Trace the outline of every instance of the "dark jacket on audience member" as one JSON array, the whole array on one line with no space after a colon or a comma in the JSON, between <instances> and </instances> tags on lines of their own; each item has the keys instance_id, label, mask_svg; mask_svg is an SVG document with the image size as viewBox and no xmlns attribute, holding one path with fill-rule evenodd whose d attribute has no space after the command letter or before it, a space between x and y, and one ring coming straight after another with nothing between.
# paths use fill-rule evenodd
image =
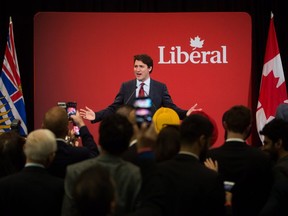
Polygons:
<instances>
[{"instance_id":1,"label":"dark jacket on audience member","mask_svg":"<svg viewBox=\"0 0 288 216\"><path fill-rule=\"evenodd\" d=\"M61 139L57 139L57 149L55 157L52 163L48 169L49 173L50 173L55 176L59 177L64 178L66 173L66 169L68 165L85 160L91 158L95 157L100 154L97 146L92 136L87 127L88 126L84 126L80 128L80 131L82 142L83 147L76 147L66 143L65 140Z\"/></svg>"},{"instance_id":2,"label":"dark jacket on audience member","mask_svg":"<svg viewBox=\"0 0 288 216\"><path fill-rule=\"evenodd\" d=\"M64 183L63 179L56 177L50 175L45 168L40 167L36 166L31 166L23 168L23 170L16 174L11 175L1 179L0 182L0 215L5 216L23 215L36 216L56 216L61 214L61 210L62 202L64 194Z\"/></svg>"},{"instance_id":3,"label":"dark jacket on audience member","mask_svg":"<svg viewBox=\"0 0 288 216\"><path fill-rule=\"evenodd\" d=\"M250 216L254 216L259 214L259 212L267 200L272 184L272 163L267 155L259 149L253 147L244 142L238 141L230 141L224 143L222 146L209 150L207 156L212 158L213 160L217 160L219 168L218 171L224 181L231 181L235 183L232 189L232 209L233 215Z\"/></svg>"}]
</instances>

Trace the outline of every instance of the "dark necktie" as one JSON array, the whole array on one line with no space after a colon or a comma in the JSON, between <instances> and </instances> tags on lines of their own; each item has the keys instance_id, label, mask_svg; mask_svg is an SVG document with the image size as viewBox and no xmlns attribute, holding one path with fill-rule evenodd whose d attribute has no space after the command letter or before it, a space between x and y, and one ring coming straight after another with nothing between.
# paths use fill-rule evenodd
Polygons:
<instances>
[{"instance_id":1,"label":"dark necktie","mask_svg":"<svg viewBox=\"0 0 288 216\"><path fill-rule=\"evenodd\" d=\"M141 82L140 87L138 97L145 97L144 87L142 87L146 84L142 83Z\"/></svg>"}]
</instances>

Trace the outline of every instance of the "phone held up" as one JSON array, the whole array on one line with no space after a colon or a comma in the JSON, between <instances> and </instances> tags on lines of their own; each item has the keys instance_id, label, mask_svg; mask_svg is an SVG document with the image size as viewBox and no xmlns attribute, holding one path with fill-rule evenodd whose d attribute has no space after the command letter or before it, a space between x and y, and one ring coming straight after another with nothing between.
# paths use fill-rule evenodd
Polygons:
<instances>
[{"instance_id":1,"label":"phone held up","mask_svg":"<svg viewBox=\"0 0 288 216\"><path fill-rule=\"evenodd\" d=\"M135 99L134 104L135 110L136 120L138 127L141 127L142 123L146 122L149 126L152 121L152 115L151 111L152 101L150 97L140 97Z\"/></svg>"},{"instance_id":2,"label":"phone held up","mask_svg":"<svg viewBox=\"0 0 288 216\"><path fill-rule=\"evenodd\" d=\"M69 119L72 120L71 117L71 115L76 115L77 109L77 103L75 102L67 102L66 104L66 108L67 114ZM73 131L75 136L78 137L80 136L80 130L78 126L73 122Z\"/></svg>"}]
</instances>

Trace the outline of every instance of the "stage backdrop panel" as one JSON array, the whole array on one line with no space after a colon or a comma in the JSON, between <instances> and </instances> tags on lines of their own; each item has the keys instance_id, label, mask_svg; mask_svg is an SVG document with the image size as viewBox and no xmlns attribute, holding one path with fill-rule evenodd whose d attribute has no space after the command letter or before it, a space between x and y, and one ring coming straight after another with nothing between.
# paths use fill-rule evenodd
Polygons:
<instances>
[{"instance_id":1,"label":"stage backdrop panel","mask_svg":"<svg viewBox=\"0 0 288 216\"><path fill-rule=\"evenodd\" d=\"M42 12L35 15L34 24L35 96L34 94L35 128L41 127L41 122L45 112L60 101L77 101L78 109L87 106L96 111L106 107L113 102L122 82L135 78L133 72L133 55L137 54L146 53L154 59L154 67L151 77L162 82L166 83L173 100L179 107L187 109L196 103L209 115L214 118L218 125L219 135L215 146L221 145L224 140L224 132L221 121L222 115L227 109L236 104L250 105L251 45L251 18L247 13L237 12L169 13L88 13ZM89 121L85 121L87 125L98 142L98 123L92 125Z\"/></svg>"}]
</instances>

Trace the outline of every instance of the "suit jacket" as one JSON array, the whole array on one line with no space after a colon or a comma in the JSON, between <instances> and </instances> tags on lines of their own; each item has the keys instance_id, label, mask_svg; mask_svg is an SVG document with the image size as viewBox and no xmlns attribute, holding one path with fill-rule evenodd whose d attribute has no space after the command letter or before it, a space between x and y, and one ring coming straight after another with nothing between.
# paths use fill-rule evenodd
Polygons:
<instances>
[{"instance_id":1,"label":"suit jacket","mask_svg":"<svg viewBox=\"0 0 288 216\"><path fill-rule=\"evenodd\" d=\"M223 183L218 173L207 168L202 164L194 156L178 153L173 159L159 163L157 166L156 170L151 169L155 173L145 180L149 182L144 182L141 195L139 207L132 215L151 215L180 216L193 215L197 216L219 215L223 216L225 213L225 195ZM141 167L142 169L146 167Z\"/></svg>"},{"instance_id":2,"label":"suit jacket","mask_svg":"<svg viewBox=\"0 0 288 216\"><path fill-rule=\"evenodd\" d=\"M278 160L274 167L273 168L274 178L274 182L281 180L281 181L284 180L288 181L288 156L286 156Z\"/></svg>"},{"instance_id":3,"label":"suit jacket","mask_svg":"<svg viewBox=\"0 0 288 216\"><path fill-rule=\"evenodd\" d=\"M279 179L273 186L269 198L264 207L259 215L260 216L287 216L288 214L287 204L288 202L288 184L287 179Z\"/></svg>"},{"instance_id":4,"label":"suit jacket","mask_svg":"<svg viewBox=\"0 0 288 216\"><path fill-rule=\"evenodd\" d=\"M274 179L273 184L269 198L265 205L260 214L260 216L271 216L269 215L277 216L281 216L288 215L287 202L288 204L288 157L286 156L278 160L276 164L273 168L273 174Z\"/></svg>"},{"instance_id":5,"label":"suit jacket","mask_svg":"<svg viewBox=\"0 0 288 216\"><path fill-rule=\"evenodd\" d=\"M121 155L121 157L123 160L131 162L131 163L136 164L137 156L138 156L137 149L137 140L135 140L132 145L130 145L126 151Z\"/></svg>"},{"instance_id":6,"label":"suit jacket","mask_svg":"<svg viewBox=\"0 0 288 216\"><path fill-rule=\"evenodd\" d=\"M87 160L68 166L67 170L67 174L65 178L65 195L63 203L62 214L63 216L65 215L70 216L79 215L74 203L73 196L74 185L77 178L81 172L90 167L96 164L99 164L108 169L112 177L115 181L116 185L116 206L115 215L124 215L134 209L135 205L136 198L139 192L141 185L141 176L139 168L131 163L123 160L119 157L105 154L92 159Z\"/></svg>"},{"instance_id":7,"label":"suit jacket","mask_svg":"<svg viewBox=\"0 0 288 216\"><path fill-rule=\"evenodd\" d=\"M259 212L265 203L270 191L272 183L272 164L268 156L260 150L254 147L248 145L244 142L238 141L230 141L224 143L222 146L209 150L207 156L212 158L213 160L217 160L219 168L218 171L224 181L231 181L235 183L232 189L232 209L233 215L254 216L259 214Z\"/></svg>"},{"instance_id":8,"label":"suit jacket","mask_svg":"<svg viewBox=\"0 0 288 216\"><path fill-rule=\"evenodd\" d=\"M23 170L16 174L11 175L1 179L0 182L0 215L7 216L14 215L49 216L54 215L56 216L61 214L61 209L64 192L64 183L63 179L52 176L48 173L46 169L39 167L34 166L30 166L23 169Z\"/></svg>"},{"instance_id":9,"label":"suit jacket","mask_svg":"<svg viewBox=\"0 0 288 216\"><path fill-rule=\"evenodd\" d=\"M161 107L167 107L172 109L176 111L176 112L179 116L180 119L184 119L186 116L187 110L184 110L176 106L173 102L169 93L168 92L167 86L163 83L151 79L150 84L150 89L149 96L152 100L153 105L151 111L152 111L152 115ZM95 123L101 121L103 118L111 114L115 113L118 107L119 107L124 104L134 105L133 104L136 97L136 79L125 82L123 83L122 83L121 87L118 93L115 98L113 103L106 108L100 111L96 112L95 111L96 117L96 119L90 122Z\"/></svg>"},{"instance_id":10,"label":"suit jacket","mask_svg":"<svg viewBox=\"0 0 288 216\"><path fill-rule=\"evenodd\" d=\"M57 139L57 149L55 157L52 163L48 169L49 173L50 173L55 176L59 177L64 178L66 173L66 167L71 164L95 157L99 155L99 151L93 137L86 126L84 126L80 128L80 135L82 139L82 147L76 147L66 143L65 141L61 139Z\"/></svg>"}]
</instances>

